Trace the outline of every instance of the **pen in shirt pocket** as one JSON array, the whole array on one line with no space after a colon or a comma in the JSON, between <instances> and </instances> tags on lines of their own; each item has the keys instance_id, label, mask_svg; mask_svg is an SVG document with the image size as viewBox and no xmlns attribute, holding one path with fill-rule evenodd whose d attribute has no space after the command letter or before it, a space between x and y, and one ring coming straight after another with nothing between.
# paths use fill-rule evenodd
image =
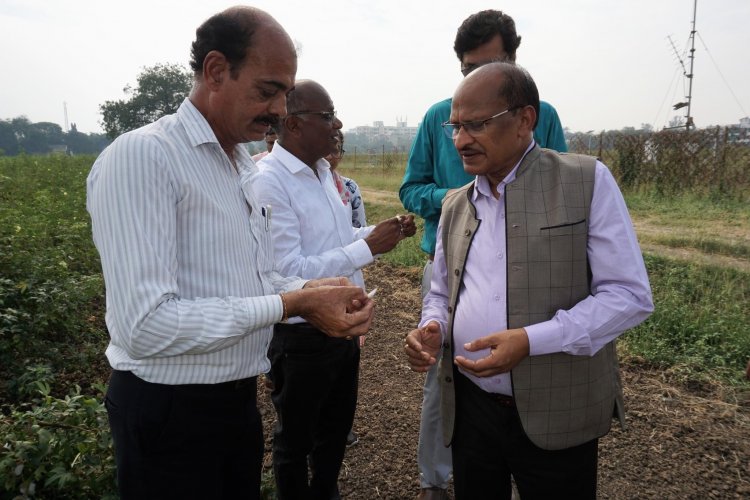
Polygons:
<instances>
[{"instance_id":1,"label":"pen in shirt pocket","mask_svg":"<svg viewBox=\"0 0 750 500\"><path fill-rule=\"evenodd\" d=\"M268 231L270 230L271 220L271 215L272 209L271 205L265 205L267 206L261 208L261 212L265 219L265 230Z\"/></svg>"}]
</instances>

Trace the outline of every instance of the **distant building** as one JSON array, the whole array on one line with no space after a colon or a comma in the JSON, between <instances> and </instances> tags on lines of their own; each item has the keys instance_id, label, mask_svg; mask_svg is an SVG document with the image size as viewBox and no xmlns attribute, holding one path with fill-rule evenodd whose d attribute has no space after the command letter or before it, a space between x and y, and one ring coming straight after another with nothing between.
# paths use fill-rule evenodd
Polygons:
<instances>
[{"instance_id":1,"label":"distant building","mask_svg":"<svg viewBox=\"0 0 750 500\"><path fill-rule=\"evenodd\" d=\"M731 125L726 127L727 142L732 143L744 144L746 145L750 144L750 117L745 117L740 119L738 125Z\"/></svg>"},{"instance_id":2,"label":"distant building","mask_svg":"<svg viewBox=\"0 0 750 500\"><path fill-rule=\"evenodd\" d=\"M345 143L348 147L355 146L366 148L377 149L384 147L388 150L394 150L407 151L410 147L418 128L417 126L409 126L405 120L397 119L395 126L386 126L383 121L374 121L372 126L357 126L345 132Z\"/></svg>"}]
</instances>

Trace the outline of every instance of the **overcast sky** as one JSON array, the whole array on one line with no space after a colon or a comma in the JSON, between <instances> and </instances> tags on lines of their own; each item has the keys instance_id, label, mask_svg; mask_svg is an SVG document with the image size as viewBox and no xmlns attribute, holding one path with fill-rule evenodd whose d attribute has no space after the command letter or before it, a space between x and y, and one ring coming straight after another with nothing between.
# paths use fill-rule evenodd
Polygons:
<instances>
[{"instance_id":1,"label":"overcast sky","mask_svg":"<svg viewBox=\"0 0 750 500\"><path fill-rule=\"evenodd\" d=\"M667 38L670 34L688 69L687 50L693 12L693 0L508 0L500 2L469 0L281 0L252 2L278 19L301 48L297 77L317 80L328 89L346 129L380 120L391 126L400 117L415 126L431 104L451 95L462 77L452 47L457 27L469 14L488 8L502 9L513 17L522 40L516 59L534 76L542 98L556 107L564 125L574 131L616 129L649 123L659 130L676 114L671 105L686 99L687 85L679 61ZM84 132L101 132L99 103L125 97L121 89L134 82L141 68L159 63L181 63L188 67L189 49L199 23L234 2L174 0L0 0L0 120L25 115L33 122L48 121L64 125L64 101L67 105L68 119ZM702 0L698 2L692 114L697 126L738 123L740 118L750 114L750 0Z\"/></svg>"}]
</instances>

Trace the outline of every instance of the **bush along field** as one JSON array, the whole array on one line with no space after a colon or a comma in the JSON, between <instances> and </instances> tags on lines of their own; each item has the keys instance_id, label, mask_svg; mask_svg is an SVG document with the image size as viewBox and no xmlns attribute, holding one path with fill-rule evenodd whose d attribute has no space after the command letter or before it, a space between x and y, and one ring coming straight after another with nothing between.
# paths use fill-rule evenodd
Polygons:
<instances>
[{"instance_id":1,"label":"bush along field","mask_svg":"<svg viewBox=\"0 0 750 500\"><path fill-rule=\"evenodd\" d=\"M104 321L104 288L98 256L91 239L90 221L85 208L85 181L95 157L89 156L24 156L0 157L0 411L0 498L115 498L113 450L102 400L109 369L103 354L108 338ZM750 385L744 378L744 368L750 356L750 207L737 199L678 192L668 197L641 184L626 196L644 250L657 311L642 325L625 335L619 345L622 356L632 361L661 369L668 381L745 406L750 405ZM342 173L355 179L362 188L370 224L403 212L397 194L403 171L403 157L371 167L343 163ZM416 268L424 264L418 234L382 258L392 265ZM270 478L266 477L264 495L273 496ZM390 314L380 308L378 314Z\"/></svg>"}]
</instances>

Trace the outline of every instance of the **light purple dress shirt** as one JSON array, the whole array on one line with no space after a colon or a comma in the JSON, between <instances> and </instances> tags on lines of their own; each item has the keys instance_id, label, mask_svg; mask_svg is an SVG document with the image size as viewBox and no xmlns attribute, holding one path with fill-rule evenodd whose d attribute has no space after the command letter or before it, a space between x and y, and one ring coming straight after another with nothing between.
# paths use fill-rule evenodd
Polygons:
<instances>
[{"instance_id":1,"label":"light purple dress shirt","mask_svg":"<svg viewBox=\"0 0 750 500\"><path fill-rule=\"evenodd\" d=\"M591 203L587 253L592 273L591 294L569 310L559 310L551 320L524 327L529 339L531 356L562 352L574 355L593 355L623 332L644 320L653 310L651 291L643 259L623 197L613 177L605 165L597 160L593 194ZM464 344L507 328L507 304L506 289L507 275L504 187L515 179L518 163L498 186L499 199L493 198L487 177L477 175L472 201L481 222L470 247L457 303L453 330L455 354L474 360L488 356L490 349L474 352L466 351ZM424 301L420 327L432 321L438 321L444 336L447 331L448 311L448 296L447 273L441 238L438 236L430 291ZM512 395L510 373L481 378L460 371L485 391ZM442 219L437 234L442 234ZM535 146L533 141L525 153Z\"/></svg>"}]
</instances>

